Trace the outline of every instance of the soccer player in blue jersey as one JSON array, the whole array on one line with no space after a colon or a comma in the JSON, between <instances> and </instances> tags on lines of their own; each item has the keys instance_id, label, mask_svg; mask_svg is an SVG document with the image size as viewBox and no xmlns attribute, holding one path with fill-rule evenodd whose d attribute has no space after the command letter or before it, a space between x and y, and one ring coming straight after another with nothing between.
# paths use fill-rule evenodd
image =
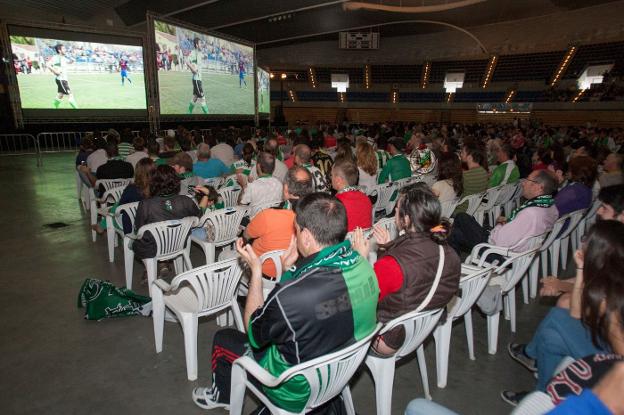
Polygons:
<instances>
[{"instance_id":1,"label":"soccer player in blue jersey","mask_svg":"<svg viewBox=\"0 0 624 415\"><path fill-rule=\"evenodd\" d=\"M121 78L121 82L123 87L125 85L124 82L126 78L130 84L132 84L132 80L130 78L128 74L128 60L124 58L123 56L119 62L119 63Z\"/></svg>"},{"instance_id":2,"label":"soccer player in blue jersey","mask_svg":"<svg viewBox=\"0 0 624 415\"><path fill-rule=\"evenodd\" d=\"M239 88L243 88L242 87L243 82L246 87L247 87L247 85L245 79L245 74L246 74L245 70L245 66L243 61L242 58L239 58L238 66L239 70Z\"/></svg>"}]
</instances>

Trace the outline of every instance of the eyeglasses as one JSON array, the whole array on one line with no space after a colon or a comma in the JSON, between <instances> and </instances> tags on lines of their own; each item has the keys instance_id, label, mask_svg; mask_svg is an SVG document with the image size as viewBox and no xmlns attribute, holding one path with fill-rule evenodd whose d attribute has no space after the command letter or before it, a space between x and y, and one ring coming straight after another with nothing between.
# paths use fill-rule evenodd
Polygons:
<instances>
[{"instance_id":1,"label":"eyeglasses","mask_svg":"<svg viewBox=\"0 0 624 415\"><path fill-rule=\"evenodd\" d=\"M522 182L531 182L536 184L540 184L541 183L537 181L532 179L526 178L522 180L524 181Z\"/></svg>"}]
</instances>

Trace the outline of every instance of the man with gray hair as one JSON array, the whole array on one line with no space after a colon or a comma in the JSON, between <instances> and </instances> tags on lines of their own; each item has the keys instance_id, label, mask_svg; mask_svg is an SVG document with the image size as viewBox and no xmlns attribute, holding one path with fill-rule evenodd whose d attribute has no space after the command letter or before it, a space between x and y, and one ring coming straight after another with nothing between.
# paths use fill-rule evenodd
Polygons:
<instances>
[{"instance_id":1,"label":"man with gray hair","mask_svg":"<svg viewBox=\"0 0 624 415\"><path fill-rule=\"evenodd\" d=\"M264 152L272 154L275 158L275 167L273 171L272 176L279 180L280 182L284 182L285 178L287 174L288 168L284 162L279 159L279 154L280 154L278 142L275 138L269 138L264 145ZM252 181L258 178L258 175L254 165L249 176L249 181Z\"/></svg>"},{"instance_id":2,"label":"man with gray hair","mask_svg":"<svg viewBox=\"0 0 624 415\"><path fill-rule=\"evenodd\" d=\"M526 239L543 234L551 229L558 218L558 211L554 203L553 195L557 188L556 181L547 170L535 170L527 178L522 181L522 195L527 200L507 217L499 217L493 229L489 231L484 228L471 216L465 213L458 213L455 217L452 230L449 239L449 243L459 254L462 250L468 252L479 243L488 243L499 247L510 248L517 252L521 252L527 249Z\"/></svg>"},{"instance_id":3,"label":"man with gray hair","mask_svg":"<svg viewBox=\"0 0 624 415\"><path fill-rule=\"evenodd\" d=\"M224 176L231 173L230 168L225 165L221 160L211 157L211 151L209 145L202 142L198 147L197 154L198 161L193 166L192 170L196 175L205 179Z\"/></svg>"}]
</instances>

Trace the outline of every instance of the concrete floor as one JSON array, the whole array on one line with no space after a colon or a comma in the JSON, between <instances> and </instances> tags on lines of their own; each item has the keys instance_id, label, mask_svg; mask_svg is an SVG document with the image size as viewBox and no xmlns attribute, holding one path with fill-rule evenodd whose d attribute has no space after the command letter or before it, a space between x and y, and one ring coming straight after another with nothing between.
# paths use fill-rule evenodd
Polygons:
<instances>
[{"instance_id":1,"label":"concrete floor","mask_svg":"<svg viewBox=\"0 0 624 415\"><path fill-rule=\"evenodd\" d=\"M204 412L193 404L190 398L192 389L210 382L210 355L211 340L216 328L213 320L200 322L198 345L199 355L199 381L190 383L186 377L182 331L176 324L166 323L163 353L156 354L153 341L153 328L150 318L136 317L95 322L83 320L83 311L76 307L77 294L84 279L90 277L107 279L119 286L124 285L122 253L118 250L115 263L108 263L105 237L92 244L87 216L76 199L73 156L68 154L44 155L42 168L36 168L34 156L0 157L0 208L3 213L0 260L4 293L0 308L0 354L2 358L0 366L0 412L6 414L114 414L118 413L149 414L198 414ZM534 380L530 373L511 361L504 347L512 338L507 320L501 320L498 355L487 355L485 318L474 313L476 361L468 360L463 322L453 329L448 386L444 389L436 388L435 351L431 341L426 348L430 387L434 400L462 414L506 414L512 409L499 399L500 389L507 388L519 390L532 388ZM400 363L396 373L393 396L393 414L402 414L409 400L423 396L416 358ZM369 373L363 369L354 380L352 388L356 410L361 415L375 414L374 388ZM527 306L518 301L518 341L527 341L549 306L535 302ZM195 265L203 265L202 255L194 248L192 259ZM67 227L52 230L43 225L54 222L65 222ZM143 265L135 263L135 286L143 269ZM136 291L146 294L146 287L140 285ZM251 411L253 405L246 405L246 412Z\"/></svg>"}]
</instances>

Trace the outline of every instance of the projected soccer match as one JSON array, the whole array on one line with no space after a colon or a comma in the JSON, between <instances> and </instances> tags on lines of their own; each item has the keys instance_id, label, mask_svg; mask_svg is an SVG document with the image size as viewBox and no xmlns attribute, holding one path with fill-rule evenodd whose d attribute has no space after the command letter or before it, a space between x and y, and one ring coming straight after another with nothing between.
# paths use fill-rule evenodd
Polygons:
<instances>
[{"instance_id":1,"label":"projected soccer match","mask_svg":"<svg viewBox=\"0 0 624 415\"><path fill-rule=\"evenodd\" d=\"M142 47L137 46L20 36L10 36L14 68L16 72L22 107L26 109L146 109L146 99L143 70L143 60Z\"/></svg>"},{"instance_id":2,"label":"projected soccer match","mask_svg":"<svg viewBox=\"0 0 624 415\"><path fill-rule=\"evenodd\" d=\"M265 70L259 67L257 69L258 105L258 112L267 114L270 113L270 74Z\"/></svg>"},{"instance_id":3,"label":"projected soccer match","mask_svg":"<svg viewBox=\"0 0 624 415\"><path fill-rule=\"evenodd\" d=\"M252 47L154 20L160 101L161 114L219 114L223 115L236 114L254 115L254 64Z\"/></svg>"}]
</instances>

